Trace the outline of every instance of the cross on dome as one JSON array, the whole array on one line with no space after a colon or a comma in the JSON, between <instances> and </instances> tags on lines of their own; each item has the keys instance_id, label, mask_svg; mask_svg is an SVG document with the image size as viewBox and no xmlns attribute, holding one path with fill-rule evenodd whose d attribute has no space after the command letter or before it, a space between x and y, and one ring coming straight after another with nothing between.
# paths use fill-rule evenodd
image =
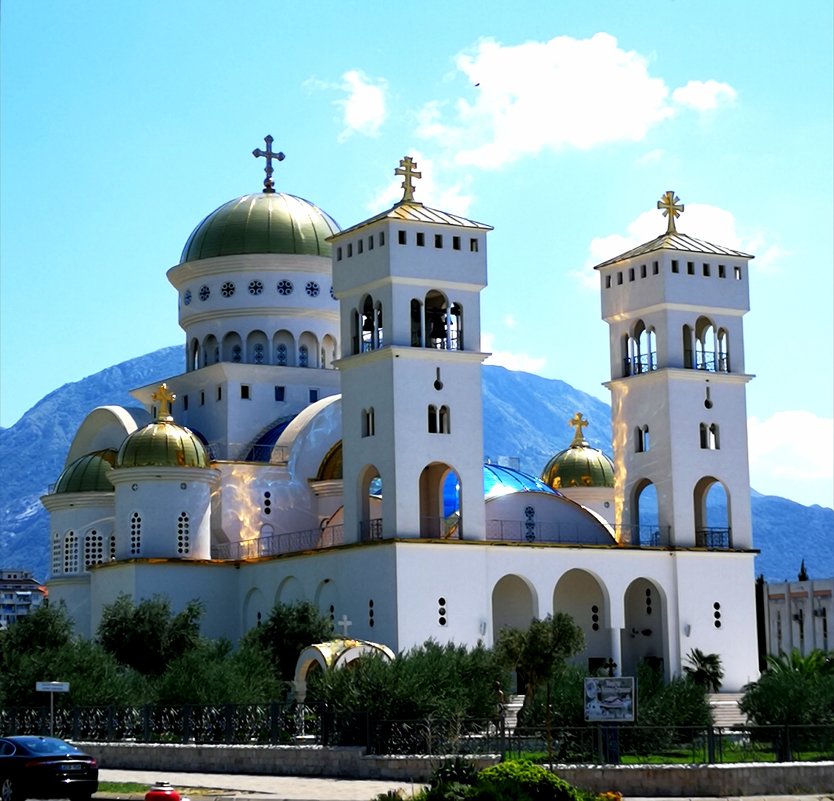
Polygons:
<instances>
[{"instance_id":1,"label":"cross on dome","mask_svg":"<svg viewBox=\"0 0 834 801\"><path fill-rule=\"evenodd\" d=\"M423 177L420 171L416 171L417 164L411 156L405 156L400 162L400 167L395 169L395 175L403 175L404 179L401 185L404 191L403 197L401 202L413 201L414 185L413 187L412 179Z\"/></svg>"},{"instance_id":2,"label":"cross on dome","mask_svg":"<svg viewBox=\"0 0 834 801\"><path fill-rule=\"evenodd\" d=\"M576 429L571 446L575 446L582 445L584 442L583 428L588 426L588 422L578 410L575 415L569 420L569 424Z\"/></svg>"},{"instance_id":3,"label":"cross on dome","mask_svg":"<svg viewBox=\"0 0 834 801\"><path fill-rule=\"evenodd\" d=\"M170 407L177 396L169 391L166 383L162 383L156 392L152 393L152 399L160 404L157 416L157 420L162 420L173 421Z\"/></svg>"},{"instance_id":4,"label":"cross on dome","mask_svg":"<svg viewBox=\"0 0 834 801\"><path fill-rule=\"evenodd\" d=\"M668 190L657 203L657 208L663 210L663 215L667 217L667 234L672 234L677 233L675 222L676 218L684 211L685 207L680 201L679 197L675 195L674 191Z\"/></svg>"},{"instance_id":5,"label":"cross on dome","mask_svg":"<svg viewBox=\"0 0 834 801\"><path fill-rule=\"evenodd\" d=\"M274 170L272 164L273 159L279 161L283 161L285 157L284 152L276 152L272 150L272 144L274 139L271 135L267 135L264 139L266 146L266 150L256 148L253 152L253 156L257 158L263 156L266 160L266 166L264 170L266 174L264 182L264 193L275 193L273 177L272 176Z\"/></svg>"}]
</instances>

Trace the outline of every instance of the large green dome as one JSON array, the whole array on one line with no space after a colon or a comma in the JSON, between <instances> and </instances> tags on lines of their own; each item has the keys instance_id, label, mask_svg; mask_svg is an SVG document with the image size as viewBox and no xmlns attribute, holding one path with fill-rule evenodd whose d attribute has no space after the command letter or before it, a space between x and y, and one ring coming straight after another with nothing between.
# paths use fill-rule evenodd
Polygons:
<instances>
[{"instance_id":1,"label":"large green dome","mask_svg":"<svg viewBox=\"0 0 834 801\"><path fill-rule=\"evenodd\" d=\"M107 476L107 472L115 463L117 452L112 449L105 449L84 455L67 466L61 474L54 489L55 494L64 493L87 492L111 492L115 489Z\"/></svg>"},{"instance_id":2,"label":"large green dome","mask_svg":"<svg viewBox=\"0 0 834 801\"><path fill-rule=\"evenodd\" d=\"M309 201L286 193L261 192L244 196L228 202L211 213L194 229L183 250L180 263L216 257L249 254L287 254L331 257L331 246L326 239L340 231L338 224L324 211Z\"/></svg>"},{"instance_id":3,"label":"large green dome","mask_svg":"<svg viewBox=\"0 0 834 801\"><path fill-rule=\"evenodd\" d=\"M205 446L199 437L189 429L175 424L169 419L154 422L132 433L122 444L117 456L116 467L121 468L148 466L192 467L205 468L209 467L209 459Z\"/></svg>"},{"instance_id":4,"label":"large green dome","mask_svg":"<svg viewBox=\"0 0 834 801\"><path fill-rule=\"evenodd\" d=\"M576 428L573 440L568 448L557 453L547 464L541 474L541 480L550 487L557 490L575 487L593 487L614 488L614 466L610 458L601 451L589 445L582 432L588 424L579 411L568 423Z\"/></svg>"}]
</instances>

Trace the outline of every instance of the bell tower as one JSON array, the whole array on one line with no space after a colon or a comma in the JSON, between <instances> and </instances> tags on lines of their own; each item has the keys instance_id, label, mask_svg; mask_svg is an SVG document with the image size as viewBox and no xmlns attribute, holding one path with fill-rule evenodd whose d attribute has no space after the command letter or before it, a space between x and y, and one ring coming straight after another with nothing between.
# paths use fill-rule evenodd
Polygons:
<instances>
[{"instance_id":1,"label":"bell tower","mask_svg":"<svg viewBox=\"0 0 834 801\"><path fill-rule=\"evenodd\" d=\"M333 284L340 306L342 357L337 364L342 376L344 520L346 542L387 538L484 539L483 454L481 364L486 355L480 352L480 293L486 284L486 234L491 227L426 206L414 199L414 180L421 177L412 158L406 156L394 174L403 176L403 198L391 209L332 236Z\"/></svg>"},{"instance_id":2,"label":"bell tower","mask_svg":"<svg viewBox=\"0 0 834 801\"><path fill-rule=\"evenodd\" d=\"M745 384L753 377L745 372L742 318L749 309L749 255L677 232L676 220L685 208L670 190L656 204L667 219L667 231L657 238L595 267L600 276L602 317L610 325L610 359L612 406L616 522L620 541L627 544L738 550L752 548Z\"/></svg>"}]
</instances>

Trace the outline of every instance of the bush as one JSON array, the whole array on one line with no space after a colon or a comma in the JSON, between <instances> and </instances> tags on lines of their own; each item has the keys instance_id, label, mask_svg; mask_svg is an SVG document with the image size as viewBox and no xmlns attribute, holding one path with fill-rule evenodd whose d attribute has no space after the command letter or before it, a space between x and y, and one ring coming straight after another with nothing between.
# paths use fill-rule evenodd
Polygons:
<instances>
[{"instance_id":1,"label":"bush","mask_svg":"<svg viewBox=\"0 0 834 801\"><path fill-rule=\"evenodd\" d=\"M503 801L582 801L582 795L577 789L542 766L527 762L507 761L486 769L479 774L477 786L480 790L485 791L484 799L494 798Z\"/></svg>"}]
</instances>

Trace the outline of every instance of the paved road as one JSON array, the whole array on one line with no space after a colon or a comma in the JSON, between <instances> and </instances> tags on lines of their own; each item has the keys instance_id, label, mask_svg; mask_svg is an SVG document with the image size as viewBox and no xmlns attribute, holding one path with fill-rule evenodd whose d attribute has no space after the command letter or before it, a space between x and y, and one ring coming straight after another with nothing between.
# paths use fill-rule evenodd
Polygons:
<instances>
[{"instance_id":1,"label":"paved road","mask_svg":"<svg viewBox=\"0 0 834 801\"><path fill-rule=\"evenodd\" d=\"M403 789L407 796L421 786L397 781L376 781L254 775L241 775L101 769L99 779L105 782L133 782L150 786L158 780L168 781L176 788L208 788L217 790L217 801L224 799L259 801L370 801L379 794L391 789ZM648 798L629 798L624 801L834 801L834 794L829 795L733 797L728 799ZM99 794L101 801L110 796ZM204 795L200 797L209 801Z\"/></svg>"}]
</instances>

